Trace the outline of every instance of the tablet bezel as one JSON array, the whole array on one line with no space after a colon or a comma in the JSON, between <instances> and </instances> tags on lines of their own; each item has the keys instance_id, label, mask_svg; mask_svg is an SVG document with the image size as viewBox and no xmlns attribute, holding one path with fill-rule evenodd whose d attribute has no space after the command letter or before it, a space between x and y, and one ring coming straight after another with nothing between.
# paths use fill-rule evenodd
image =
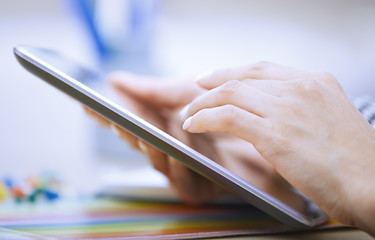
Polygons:
<instances>
[{"instance_id":1,"label":"tablet bezel","mask_svg":"<svg viewBox=\"0 0 375 240\"><path fill-rule=\"evenodd\" d=\"M29 71L40 78L84 104L104 117L125 129L181 162L193 170L230 191L249 203L282 222L288 225L299 228L314 227L326 222L328 218L326 214L316 207L313 203L306 199L306 201L316 216L308 216L295 210L282 202L234 174L212 160L208 158L166 133L139 117L113 102L96 92L72 77L46 62L36 55L44 52L44 54L53 54L65 61L71 61L54 51L26 46L16 46L13 51L17 59L22 66Z\"/></svg>"}]
</instances>

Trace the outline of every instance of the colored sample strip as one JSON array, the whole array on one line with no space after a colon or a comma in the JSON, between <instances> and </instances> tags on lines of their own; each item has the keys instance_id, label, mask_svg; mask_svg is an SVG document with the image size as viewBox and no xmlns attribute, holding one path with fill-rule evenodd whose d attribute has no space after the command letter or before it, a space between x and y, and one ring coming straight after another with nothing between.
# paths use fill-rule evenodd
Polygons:
<instances>
[{"instance_id":1,"label":"colored sample strip","mask_svg":"<svg viewBox=\"0 0 375 240\"><path fill-rule=\"evenodd\" d=\"M248 205L217 205L194 207L176 203L159 203L118 201L106 199L96 199L70 202L64 201L40 204L23 204L8 206L0 206L0 237L5 236L17 235L25 239L150 239L178 239L199 238L268 233L275 233L293 231L290 227L282 224L258 210ZM330 228L340 226L333 222L324 227Z\"/></svg>"}]
</instances>

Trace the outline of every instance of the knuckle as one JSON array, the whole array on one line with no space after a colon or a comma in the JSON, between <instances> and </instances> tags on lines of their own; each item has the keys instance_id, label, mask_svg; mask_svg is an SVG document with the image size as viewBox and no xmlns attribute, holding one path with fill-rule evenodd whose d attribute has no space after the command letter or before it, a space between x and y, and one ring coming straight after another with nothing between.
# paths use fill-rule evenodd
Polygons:
<instances>
[{"instance_id":1,"label":"knuckle","mask_svg":"<svg viewBox=\"0 0 375 240\"><path fill-rule=\"evenodd\" d=\"M272 143L273 147L271 147L271 149L275 149L272 153L274 154L274 158L287 155L292 151L293 147L292 148L293 143L291 142L290 138L287 137L285 133L281 133L280 136L276 137L277 136L273 137L273 139Z\"/></svg>"},{"instance_id":2,"label":"knuckle","mask_svg":"<svg viewBox=\"0 0 375 240\"><path fill-rule=\"evenodd\" d=\"M316 72L315 74L317 78L321 80L321 82L325 83L329 85L339 85L339 84L335 76L330 73L326 72Z\"/></svg>"},{"instance_id":3,"label":"knuckle","mask_svg":"<svg viewBox=\"0 0 375 240\"><path fill-rule=\"evenodd\" d=\"M247 78L262 78L262 75L266 72L272 67L276 65L272 63L265 61L262 61L258 62L249 66L245 69L245 73L244 73Z\"/></svg>"},{"instance_id":4,"label":"knuckle","mask_svg":"<svg viewBox=\"0 0 375 240\"><path fill-rule=\"evenodd\" d=\"M221 121L221 124L225 126L225 128L230 129L235 125L235 123L238 119L239 118L237 110L233 105L224 105L222 109L221 114L219 117Z\"/></svg>"},{"instance_id":5,"label":"knuckle","mask_svg":"<svg viewBox=\"0 0 375 240\"><path fill-rule=\"evenodd\" d=\"M308 78L304 84L304 89L309 92L314 92L320 89L321 87L321 83L318 79L314 78Z\"/></svg>"},{"instance_id":6,"label":"knuckle","mask_svg":"<svg viewBox=\"0 0 375 240\"><path fill-rule=\"evenodd\" d=\"M324 90L324 83L318 78L314 76L310 76L298 82L297 81L296 91L297 89L299 95L306 96L317 97L321 96Z\"/></svg>"},{"instance_id":7,"label":"knuckle","mask_svg":"<svg viewBox=\"0 0 375 240\"><path fill-rule=\"evenodd\" d=\"M241 82L237 80L231 80L229 81L221 87L219 91L219 95L224 98L227 98L232 96L236 94L237 89L241 86Z\"/></svg>"},{"instance_id":8,"label":"knuckle","mask_svg":"<svg viewBox=\"0 0 375 240\"><path fill-rule=\"evenodd\" d=\"M248 70L251 72L259 72L263 71L268 68L272 65L274 65L270 62L266 61L260 61L252 65L250 65Z\"/></svg>"},{"instance_id":9,"label":"knuckle","mask_svg":"<svg viewBox=\"0 0 375 240\"><path fill-rule=\"evenodd\" d=\"M315 75L319 78L323 80L327 80L329 81L336 80L336 79L331 73L327 72L315 72Z\"/></svg>"}]
</instances>

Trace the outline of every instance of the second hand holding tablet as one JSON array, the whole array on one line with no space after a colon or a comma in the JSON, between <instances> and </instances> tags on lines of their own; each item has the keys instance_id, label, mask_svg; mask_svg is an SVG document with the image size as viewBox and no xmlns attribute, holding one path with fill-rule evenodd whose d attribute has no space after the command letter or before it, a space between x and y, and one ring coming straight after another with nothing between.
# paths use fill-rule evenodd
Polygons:
<instances>
[{"instance_id":1,"label":"second hand holding tablet","mask_svg":"<svg viewBox=\"0 0 375 240\"><path fill-rule=\"evenodd\" d=\"M309 227L314 227L325 222L328 218L319 208L310 201L301 195L300 198L305 204L297 206L288 203L288 198L293 195L296 195L296 191L292 189L288 192L281 195L272 195L271 191L260 188L242 178L173 137L141 118L108 99L98 92L93 90L86 84L94 79L100 77L94 72L80 66L68 59L53 51L49 50L25 46L19 46L13 50L19 62L28 70L45 81L79 101L110 121L154 146L160 150L181 162L196 172L216 183L258 208L286 224L296 227L304 228Z\"/></svg>"}]
</instances>

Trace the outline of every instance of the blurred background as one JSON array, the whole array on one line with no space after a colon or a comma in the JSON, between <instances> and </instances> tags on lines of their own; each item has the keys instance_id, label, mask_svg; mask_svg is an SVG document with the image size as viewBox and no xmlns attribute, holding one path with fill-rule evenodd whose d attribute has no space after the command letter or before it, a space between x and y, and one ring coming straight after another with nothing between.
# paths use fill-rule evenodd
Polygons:
<instances>
[{"instance_id":1,"label":"blurred background","mask_svg":"<svg viewBox=\"0 0 375 240\"><path fill-rule=\"evenodd\" d=\"M366 94L375 95L375 0L319 0L311 1L289 0L196 0L183 1L161 0L6 0L0 0L0 176L10 176L18 178L44 171L54 171L78 192L90 192L113 186L166 186L166 180L147 165L147 161L131 150L110 131L99 127L84 114L79 104L25 71L16 61L11 49L18 44L33 45L57 50L78 61L106 72L114 70L125 70L143 74L163 76L181 76L195 74L207 70L248 64L263 60L289 65L304 69L328 71L336 76L348 94L353 98Z\"/></svg>"}]
</instances>

